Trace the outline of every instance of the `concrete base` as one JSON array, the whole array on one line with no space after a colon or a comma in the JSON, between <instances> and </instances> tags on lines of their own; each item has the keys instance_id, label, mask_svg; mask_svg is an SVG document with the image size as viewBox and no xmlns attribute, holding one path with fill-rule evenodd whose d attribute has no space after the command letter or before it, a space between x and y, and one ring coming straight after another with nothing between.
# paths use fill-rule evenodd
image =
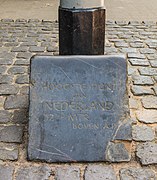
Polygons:
<instances>
[{"instance_id":1,"label":"concrete base","mask_svg":"<svg viewBox=\"0 0 157 180\"><path fill-rule=\"evenodd\" d=\"M103 55L104 53L104 49L105 29L105 9L103 8L91 9L80 9L82 10L67 9L59 8L59 54L62 55Z\"/></svg>"}]
</instances>

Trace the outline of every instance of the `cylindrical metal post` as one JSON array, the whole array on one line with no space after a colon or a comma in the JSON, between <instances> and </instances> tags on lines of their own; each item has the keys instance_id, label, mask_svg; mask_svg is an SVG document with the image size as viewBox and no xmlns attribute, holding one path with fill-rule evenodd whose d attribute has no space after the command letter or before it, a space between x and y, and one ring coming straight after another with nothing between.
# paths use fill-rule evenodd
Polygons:
<instances>
[{"instance_id":1,"label":"cylindrical metal post","mask_svg":"<svg viewBox=\"0 0 157 180\"><path fill-rule=\"evenodd\" d=\"M91 1L85 0L61 0L60 2L59 13L59 51L60 55L100 55L104 54L104 50L105 22L105 10L103 0L89 0Z\"/></svg>"}]
</instances>

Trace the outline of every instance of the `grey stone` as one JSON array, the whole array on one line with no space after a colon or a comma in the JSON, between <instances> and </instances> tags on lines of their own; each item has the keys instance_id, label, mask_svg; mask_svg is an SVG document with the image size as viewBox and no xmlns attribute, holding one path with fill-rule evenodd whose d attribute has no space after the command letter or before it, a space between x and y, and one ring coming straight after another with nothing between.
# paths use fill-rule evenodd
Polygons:
<instances>
[{"instance_id":1,"label":"grey stone","mask_svg":"<svg viewBox=\"0 0 157 180\"><path fill-rule=\"evenodd\" d=\"M130 140L128 141L132 140L132 122L130 118L128 121L124 122L119 126L118 131L117 131L115 136L114 139L115 140Z\"/></svg>"},{"instance_id":2,"label":"grey stone","mask_svg":"<svg viewBox=\"0 0 157 180\"><path fill-rule=\"evenodd\" d=\"M43 47L35 46L31 46L29 49L30 52L44 52L45 50L45 48Z\"/></svg>"},{"instance_id":3,"label":"grey stone","mask_svg":"<svg viewBox=\"0 0 157 180\"><path fill-rule=\"evenodd\" d=\"M138 100L131 98L129 100L129 105L130 109L138 109L139 106L138 103L139 105L138 101Z\"/></svg>"},{"instance_id":4,"label":"grey stone","mask_svg":"<svg viewBox=\"0 0 157 180\"><path fill-rule=\"evenodd\" d=\"M11 52L27 52L28 48L27 46L20 46L18 47L13 47L11 50Z\"/></svg>"},{"instance_id":5,"label":"grey stone","mask_svg":"<svg viewBox=\"0 0 157 180\"><path fill-rule=\"evenodd\" d=\"M153 86L153 89L156 95L157 95L157 85Z\"/></svg>"},{"instance_id":6,"label":"grey stone","mask_svg":"<svg viewBox=\"0 0 157 180\"><path fill-rule=\"evenodd\" d=\"M23 109L28 108L28 96L26 95L17 95L13 96L14 95L7 97L6 101L5 102L5 106L4 104L5 109Z\"/></svg>"},{"instance_id":7,"label":"grey stone","mask_svg":"<svg viewBox=\"0 0 157 180\"><path fill-rule=\"evenodd\" d=\"M11 121L12 113L8 111L4 110L0 110L0 123L6 123Z\"/></svg>"},{"instance_id":8,"label":"grey stone","mask_svg":"<svg viewBox=\"0 0 157 180\"><path fill-rule=\"evenodd\" d=\"M146 58L145 55L138 53L128 53L128 58L132 58L141 59L145 59Z\"/></svg>"},{"instance_id":9,"label":"grey stone","mask_svg":"<svg viewBox=\"0 0 157 180\"><path fill-rule=\"evenodd\" d=\"M33 41L26 41L28 42L24 42L20 45L23 46L37 46L39 44L37 42Z\"/></svg>"},{"instance_id":10,"label":"grey stone","mask_svg":"<svg viewBox=\"0 0 157 180\"><path fill-rule=\"evenodd\" d=\"M144 125L141 126L137 125L135 127L134 125L132 131L133 139L136 141L150 141L154 140L155 136L155 134L151 127Z\"/></svg>"},{"instance_id":11,"label":"grey stone","mask_svg":"<svg viewBox=\"0 0 157 180\"><path fill-rule=\"evenodd\" d=\"M143 97L142 100L143 107L147 109L157 109L157 96L149 96L147 97Z\"/></svg>"},{"instance_id":12,"label":"grey stone","mask_svg":"<svg viewBox=\"0 0 157 180\"><path fill-rule=\"evenodd\" d=\"M154 79L157 83L157 76L154 76Z\"/></svg>"},{"instance_id":13,"label":"grey stone","mask_svg":"<svg viewBox=\"0 0 157 180\"><path fill-rule=\"evenodd\" d=\"M136 154L142 164L142 165L157 164L157 143L150 142L146 142L146 143L139 144L137 147Z\"/></svg>"},{"instance_id":14,"label":"grey stone","mask_svg":"<svg viewBox=\"0 0 157 180\"><path fill-rule=\"evenodd\" d=\"M18 75L15 81L17 84L29 84L29 76L27 75Z\"/></svg>"},{"instance_id":15,"label":"grey stone","mask_svg":"<svg viewBox=\"0 0 157 180\"><path fill-rule=\"evenodd\" d=\"M0 159L3 160L17 160L18 158L18 149L17 145L11 144L0 144Z\"/></svg>"},{"instance_id":16,"label":"grey stone","mask_svg":"<svg viewBox=\"0 0 157 180\"><path fill-rule=\"evenodd\" d=\"M156 180L156 176L154 172L150 169L146 168L144 168L131 167L127 169L121 169L120 172L120 179L123 180Z\"/></svg>"},{"instance_id":17,"label":"grey stone","mask_svg":"<svg viewBox=\"0 0 157 180\"><path fill-rule=\"evenodd\" d=\"M129 66L128 69L128 76L130 76L136 74L137 69L133 68L135 67Z\"/></svg>"},{"instance_id":18,"label":"grey stone","mask_svg":"<svg viewBox=\"0 0 157 180\"><path fill-rule=\"evenodd\" d=\"M4 84L0 84L0 95L12 95L17 94L17 93L19 89L18 87L14 85Z\"/></svg>"},{"instance_id":19,"label":"grey stone","mask_svg":"<svg viewBox=\"0 0 157 180\"><path fill-rule=\"evenodd\" d=\"M27 95L29 94L29 86L22 86L22 88L20 90L20 94Z\"/></svg>"},{"instance_id":20,"label":"grey stone","mask_svg":"<svg viewBox=\"0 0 157 180\"><path fill-rule=\"evenodd\" d=\"M136 85L154 85L154 81L153 81L152 77L148 76L133 76L133 84Z\"/></svg>"},{"instance_id":21,"label":"grey stone","mask_svg":"<svg viewBox=\"0 0 157 180\"><path fill-rule=\"evenodd\" d=\"M107 149L106 155L106 159L110 162L126 162L130 161L131 157L131 156L125 147L123 143L114 143L110 142Z\"/></svg>"},{"instance_id":22,"label":"grey stone","mask_svg":"<svg viewBox=\"0 0 157 180\"><path fill-rule=\"evenodd\" d=\"M23 53L24 52L19 52L16 57L16 58L20 58L29 59L32 57L32 54L27 52Z\"/></svg>"},{"instance_id":23,"label":"grey stone","mask_svg":"<svg viewBox=\"0 0 157 180\"><path fill-rule=\"evenodd\" d=\"M8 166L0 165L0 179L3 180L12 180L14 168L12 166Z\"/></svg>"},{"instance_id":24,"label":"grey stone","mask_svg":"<svg viewBox=\"0 0 157 180\"><path fill-rule=\"evenodd\" d=\"M137 118L140 122L148 123L152 124L153 123L157 123L157 110L141 110L140 112L140 110L136 112Z\"/></svg>"},{"instance_id":25,"label":"grey stone","mask_svg":"<svg viewBox=\"0 0 157 180\"><path fill-rule=\"evenodd\" d=\"M115 47L128 47L128 43L124 42L116 42L115 45Z\"/></svg>"},{"instance_id":26,"label":"grey stone","mask_svg":"<svg viewBox=\"0 0 157 180\"><path fill-rule=\"evenodd\" d=\"M140 52L143 54L152 54L156 53L156 50L155 49L143 48L144 49L140 49Z\"/></svg>"},{"instance_id":27,"label":"grey stone","mask_svg":"<svg viewBox=\"0 0 157 180\"><path fill-rule=\"evenodd\" d=\"M15 66L11 67L8 71L9 74L21 74L28 73L28 68L24 66Z\"/></svg>"},{"instance_id":28,"label":"grey stone","mask_svg":"<svg viewBox=\"0 0 157 180\"><path fill-rule=\"evenodd\" d=\"M14 115L12 120L14 123L18 123L19 124L28 122L28 109L23 109L19 110L15 110L14 112Z\"/></svg>"},{"instance_id":29,"label":"grey stone","mask_svg":"<svg viewBox=\"0 0 157 180\"><path fill-rule=\"evenodd\" d=\"M28 59L22 60L24 59L19 59L15 61L14 65L29 65L30 64L30 60Z\"/></svg>"},{"instance_id":30,"label":"grey stone","mask_svg":"<svg viewBox=\"0 0 157 180\"><path fill-rule=\"evenodd\" d=\"M143 48L144 47L144 43L139 43L135 42L137 43L130 43L130 46L136 48Z\"/></svg>"},{"instance_id":31,"label":"grey stone","mask_svg":"<svg viewBox=\"0 0 157 180\"><path fill-rule=\"evenodd\" d=\"M150 63L153 68L157 68L157 60L151 60Z\"/></svg>"},{"instance_id":32,"label":"grey stone","mask_svg":"<svg viewBox=\"0 0 157 180\"><path fill-rule=\"evenodd\" d=\"M22 126L12 125L4 126L0 125L0 141L3 142L12 142L10 143L18 142L18 143L22 142L23 131L23 127Z\"/></svg>"},{"instance_id":33,"label":"grey stone","mask_svg":"<svg viewBox=\"0 0 157 180\"><path fill-rule=\"evenodd\" d=\"M128 119L128 100L126 94L126 84L127 72L125 59L121 57L106 56L94 56L90 57L84 56L64 56L60 57L50 56L38 56L32 59L31 70L30 108L29 131L29 137L28 155L30 160L44 160L48 162L69 162L82 161L89 162L106 161L105 156L104 155L108 144L115 134L117 129L124 119ZM103 103L101 105L98 106L99 103ZM55 156L51 155L55 152ZM40 120L37 123L36 119ZM45 133L43 135L43 129ZM125 155L124 150L123 153Z\"/></svg>"},{"instance_id":34,"label":"grey stone","mask_svg":"<svg viewBox=\"0 0 157 180\"><path fill-rule=\"evenodd\" d=\"M140 74L142 75L155 76L157 75L157 68L144 67L140 67L139 70Z\"/></svg>"},{"instance_id":35,"label":"grey stone","mask_svg":"<svg viewBox=\"0 0 157 180\"><path fill-rule=\"evenodd\" d=\"M149 87L139 86L135 86L135 85L131 87L131 89L132 93L136 96L145 95L154 95L154 91Z\"/></svg>"},{"instance_id":36,"label":"grey stone","mask_svg":"<svg viewBox=\"0 0 157 180\"><path fill-rule=\"evenodd\" d=\"M0 65L11 65L13 63L13 59L0 58Z\"/></svg>"},{"instance_id":37,"label":"grey stone","mask_svg":"<svg viewBox=\"0 0 157 180\"><path fill-rule=\"evenodd\" d=\"M62 179L67 180L80 180L80 169L76 167L60 167L62 168L57 168L56 173L55 180L64 180Z\"/></svg>"},{"instance_id":38,"label":"grey stone","mask_svg":"<svg viewBox=\"0 0 157 180\"><path fill-rule=\"evenodd\" d=\"M49 166L44 165L42 166L36 167L32 166L19 168L16 173L16 175L15 180L48 180L51 174L51 168L47 167Z\"/></svg>"},{"instance_id":39,"label":"grey stone","mask_svg":"<svg viewBox=\"0 0 157 180\"><path fill-rule=\"evenodd\" d=\"M7 69L7 67L5 66L0 66L0 74L6 73L5 72Z\"/></svg>"},{"instance_id":40,"label":"grey stone","mask_svg":"<svg viewBox=\"0 0 157 180\"><path fill-rule=\"evenodd\" d=\"M113 166L107 165L88 165L85 171L84 178L84 180L108 180L106 179L110 180L114 180L118 179L116 177L116 175L113 168L111 167Z\"/></svg>"},{"instance_id":41,"label":"grey stone","mask_svg":"<svg viewBox=\"0 0 157 180\"><path fill-rule=\"evenodd\" d=\"M146 60L141 59L143 60L140 59L129 59L129 60L131 64L131 65L136 66L149 66L149 62Z\"/></svg>"},{"instance_id":42,"label":"grey stone","mask_svg":"<svg viewBox=\"0 0 157 180\"><path fill-rule=\"evenodd\" d=\"M9 75L0 75L0 84L11 84L13 80L13 76Z\"/></svg>"}]
</instances>

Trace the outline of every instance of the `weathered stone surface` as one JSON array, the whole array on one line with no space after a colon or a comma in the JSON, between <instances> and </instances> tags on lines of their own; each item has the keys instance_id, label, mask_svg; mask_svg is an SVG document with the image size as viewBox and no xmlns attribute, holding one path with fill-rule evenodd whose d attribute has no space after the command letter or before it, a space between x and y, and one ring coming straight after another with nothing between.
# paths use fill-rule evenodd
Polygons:
<instances>
[{"instance_id":1,"label":"weathered stone surface","mask_svg":"<svg viewBox=\"0 0 157 180\"><path fill-rule=\"evenodd\" d=\"M144 67L140 67L142 68L139 68L139 71L141 75L155 76L157 76L157 68Z\"/></svg>"},{"instance_id":2,"label":"weathered stone surface","mask_svg":"<svg viewBox=\"0 0 157 180\"><path fill-rule=\"evenodd\" d=\"M13 79L13 76L7 75L0 75L0 84L8 84L12 83Z\"/></svg>"},{"instance_id":3,"label":"weathered stone surface","mask_svg":"<svg viewBox=\"0 0 157 180\"><path fill-rule=\"evenodd\" d=\"M129 105L130 109L138 109L139 106L138 101L138 100L131 98L129 100Z\"/></svg>"},{"instance_id":4,"label":"weathered stone surface","mask_svg":"<svg viewBox=\"0 0 157 180\"><path fill-rule=\"evenodd\" d=\"M123 143L111 143L113 142L109 143L109 145L107 149L106 155L106 159L110 162L126 162L130 161L131 157L131 156L125 147Z\"/></svg>"},{"instance_id":5,"label":"weathered stone surface","mask_svg":"<svg viewBox=\"0 0 157 180\"><path fill-rule=\"evenodd\" d=\"M24 127L15 125L3 126L1 124L0 129L0 141L3 142L9 142L13 143L14 142L18 142L18 143L22 142L23 130L23 128Z\"/></svg>"},{"instance_id":6,"label":"weathered stone surface","mask_svg":"<svg viewBox=\"0 0 157 180\"><path fill-rule=\"evenodd\" d=\"M3 180L12 180L14 168L12 166L8 166L0 165L0 179Z\"/></svg>"},{"instance_id":7,"label":"weathered stone surface","mask_svg":"<svg viewBox=\"0 0 157 180\"><path fill-rule=\"evenodd\" d=\"M29 94L29 86L23 86L20 90L20 94L27 95Z\"/></svg>"},{"instance_id":8,"label":"weathered stone surface","mask_svg":"<svg viewBox=\"0 0 157 180\"><path fill-rule=\"evenodd\" d=\"M35 46L31 46L29 49L30 52L44 52L45 50L45 48L43 47Z\"/></svg>"},{"instance_id":9,"label":"weathered stone surface","mask_svg":"<svg viewBox=\"0 0 157 180\"><path fill-rule=\"evenodd\" d=\"M132 140L132 122L130 118L128 121L122 123L122 124L119 128L114 138L114 140Z\"/></svg>"},{"instance_id":10,"label":"weathered stone surface","mask_svg":"<svg viewBox=\"0 0 157 180\"><path fill-rule=\"evenodd\" d=\"M18 149L17 145L11 144L0 144L0 159L3 160L17 160L18 158Z\"/></svg>"},{"instance_id":11,"label":"weathered stone surface","mask_svg":"<svg viewBox=\"0 0 157 180\"><path fill-rule=\"evenodd\" d=\"M15 95L15 96L14 95L7 97L7 98L5 102L5 106L4 104L5 109L24 109L28 108L28 96L26 95Z\"/></svg>"},{"instance_id":12,"label":"weathered stone surface","mask_svg":"<svg viewBox=\"0 0 157 180\"><path fill-rule=\"evenodd\" d=\"M17 77L15 82L19 84L28 84L29 82L29 76L27 75L21 75L17 76Z\"/></svg>"},{"instance_id":13,"label":"weathered stone surface","mask_svg":"<svg viewBox=\"0 0 157 180\"><path fill-rule=\"evenodd\" d=\"M143 60L139 59L129 59L129 60L131 64L131 65L136 66L149 66L149 64L148 60L145 60L141 59Z\"/></svg>"},{"instance_id":14,"label":"weathered stone surface","mask_svg":"<svg viewBox=\"0 0 157 180\"><path fill-rule=\"evenodd\" d=\"M153 88L154 91L157 96L157 86L156 84Z\"/></svg>"},{"instance_id":15,"label":"weathered stone surface","mask_svg":"<svg viewBox=\"0 0 157 180\"><path fill-rule=\"evenodd\" d=\"M144 108L149 109L157 109L157 96L150 96L142 98L142 103L144 107Z\"/></svg>"},{"instance_id":16,"label":"weathered stone surface","mask_svg":"<svg viewBox=\"0 0 157 180\"><path fill-rule=\"evenodd\" d=\"M145 55L138 53L128 53L128 58L132 58L141 59L145 59Z\"/></svg>"},{"instance_id":17,"label":"weathered stone surface","mask_svg":"<svg viewBox=\"0 0 157 180\"><path fill-rule=\"evenodd\" d=\"M12 113L11 113L8 111L4 110L0 110L0 123L5 123L11 121Z\"/></svg>"},{"instance_id":18,"label":"weathered stone surface","mask_svg":"<svg viewBox=\"0 0 157 180\"><path fill-rule=\"evenodd\" d=\"M27 46L21 46L17 47L13 47L11 50L11 52L25 52L29 49L28 48Z\"/></svg>"},{"instance_id":19,"label":"weathered stone surface","mask_svg":"<svg viewBox=\"0 0 157 180\"><path fill-rule=\"evenodd\" d=\"M7 68L6 66L0 66L0 74L6 73L5 72Z\"/></svg>"},{"instance_id":20,"label":"weathered stone surface","mask_svg":"<svg viewBox=\"0 0 157 180\"><path fill-rule=\"evenodd\" d=\"M137 118L140 122L149 123L157 123L157 110L147 110L143 109L145 110L140 110L136 112Z\"/></svg>"},{"instance_id":21,"label":"weathered stone surface","mask_svg":"<svg viewBox=\"0 0 157 180\"><path fill-rule=\"evenodd\" d=\"M154 95L154 91L149 87L137 86L132 86L131 89L132 93L136 96L145 95Z\"/></svg>"},{"instance_id":22,"label":"weathered stone surface","mask_svg":"<svg viewBox=\"0 0 157 180\"><path fill-rule=\"evenodd\" d=\"M150 63L152 67L157 68L157 60L151 60Z\"/></svg>"},{"instance_id":23,"label":"weathered stone surface","mask_svg":"<svg viewBox=\"0 0 157 180\"><path fill-rule=\"evenodd\" d=\"M32 54L27 52L23 53L24 52L19 52L16 57L17 58L30 59L32 56Z\"/></svg>"},{"instance_id":24,"label":"weathered stone surface","mask_svg":"<svg viewBox=\"0 0 157 180\"><path fill-rule=\"evenodd\" d=\"M133 126L132 132L133 138L135 141L150 141L154 140L155 136L155 134L151 127L144 125L141 126L137 125L138 126Z\"/></svg>"},{"instance_id":25,"label":"weathered stone surface","mask_svg":"<svg viewBox=\"0 0 157 180\"><path fill-rule=\"evenodd\" d=\"M15 180L44 180L49 179L51 171L51 169L47 166L46 166L42 165L44 166L34 167L33 166L20 168L17 170Z\"/></svg>"},{"instance_id":26,"label":"weathered stone surface","mask_svg":"<svg viewBox=\"0 0 157 180\"><path fill-rule=\"evenodd\" d=\"M14 85L4 84L0 84L0 95L12 95L17 94L17 93L19 89L18 87Z\"/></svg>"},{"instance_id":27,"label":"weathered stone surface","mask_svg":"<svg viewBox=\"0 0 157 180\"><path fill-rule=\"evenodd\" d=\"M141 160L140 161L143 165L156 164L157 164L157 144L152 142L145 142L147 143L139 144L137 147L136 153L137 157Z\"/></svg>"},{"instance_id":28,"label":"weathered stone surface","mask_svg":"<svg viewBox=\"0 0 157 180\"><path fill-rule=\"evenodd\" d=\"M15 66L11 67L8 71L9 74L23 74L28 72L28 68L23 66Z\"/></svg>"},{"instance_id":29,"label":"weathered stone surface","mask_svg":"<svg viewBox=\"0 0 157 180\"><path fill-rule=\"evenodd\" d=\"M55 179L58 180L64 180L62 179L67 180L80 180L80 169L76 167L65 167L63 168L62 166L61 168L57 168L56 173Z\"/></svg>"},{"instance_id":30,"label":"weathered stone surface","mask_svg":"<svg viewBox=\"0 0 157 180\"><path fill-rule=\"evenodd\" d=\"M152 77L148 76L137 76L137 75L133 77L133 81L134 85L154 85L154 81L153 81Z\"/></svg>"},{"instance_id":31,"label":"weathered stone surface","mask_svg":"<svg viewBox=\"0 0 157 180\"><path fill-rule=\"evenodd\" d=\"M105 161L105 152L109 142L113 139L120 123L123 123L124 120L128 119L128 100L126 96L126 82L127 78L126 71L126 60L120 57L91 56L84 56L46 57L38 56L32 59L31 70L31 76L30 103L29 141L28 152L29 159L33 160L35 159L44 160L50 162L86 161ZM122 152L123 157L122 160L128 160L124 147L118 146Z\"/></svg>"},{"instance_id":32,"label":"weathered stone surface","mask_svg":"<svg viewBox=\"0 0 157 180\"><path fill-rule=\"evenodd\" d=\"M109 166L103 165L88 165L85 171L84 178L84 180L104 180L106 179L115 180L117 179L114 171L112 167L113 166L107 165Z\"/></svg>"},{"instance_id":33,"label":"weathered stone surface","mask_svg":"<svg viewBox=\"0 0 157 180\"><path fill-rule=\"evenodd\" d=\"M139 168L135 167L131 167L127 169L121 169L120 172L120 179L123 180L156 180L156 176L154 172L151 170L147 168Z\"/></svg>"},{"instance_id":34,"label":"weathered stone surface","mask_svg":"<svg viewBox=\"0 0 157 180\"><path fill-rule=\"evenodd\" d=\"M14 111L14 115L12 121L16 123L20 123L18 124L22 123L26 123L28 120L28 110L26 109L19 109L21 110L16 110Z\"/></svg>"}]
</instances>

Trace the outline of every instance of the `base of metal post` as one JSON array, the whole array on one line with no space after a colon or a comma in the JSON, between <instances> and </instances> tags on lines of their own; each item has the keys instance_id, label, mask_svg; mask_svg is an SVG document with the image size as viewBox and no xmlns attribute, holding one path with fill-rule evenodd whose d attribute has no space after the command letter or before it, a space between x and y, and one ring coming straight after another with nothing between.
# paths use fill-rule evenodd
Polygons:
<instances>
[{"instance_id":1,"label":"base of metal post","mask_svg":"<svg viewBox=\"0 0 157 180\"><path fill-rule=\"evenodd\" d=\"M105 29L105 9L103 8L89 9L65 9L60 7L59 10L59 54L62 55L103 55L104 53L104 49Z\"/></svg>"}]
</instances>

